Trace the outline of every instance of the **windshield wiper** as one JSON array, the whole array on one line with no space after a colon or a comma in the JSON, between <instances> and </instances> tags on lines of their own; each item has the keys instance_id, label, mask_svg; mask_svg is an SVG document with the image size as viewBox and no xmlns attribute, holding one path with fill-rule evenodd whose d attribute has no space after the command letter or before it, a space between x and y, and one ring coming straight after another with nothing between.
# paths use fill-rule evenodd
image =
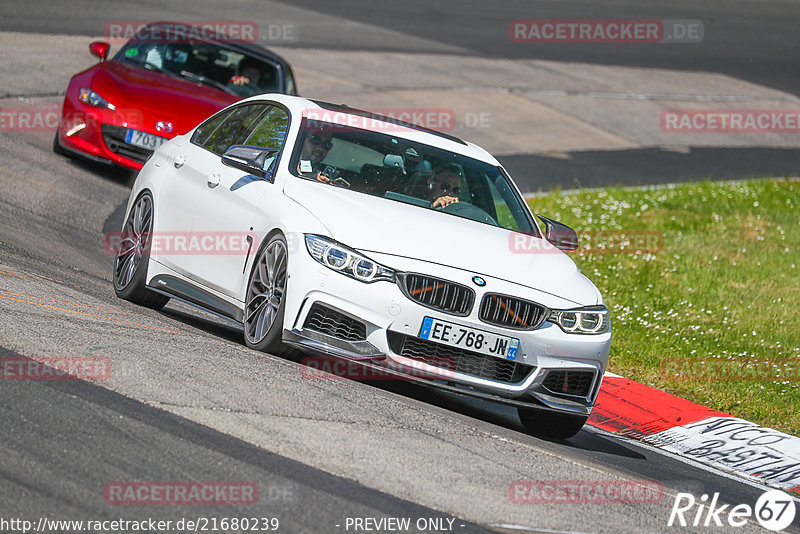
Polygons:
<instances>
[{"instance_id":1,"label":"windshield wiper","mask_svg":"<svg viewBox=\"0 0 800 534\"><path fill-rule=\"evenodd\" d=\"M214 80L201 75L184 70L179 72L182 77L197 81L204 84L212 86L229 93L231 92L228 87Z\"/></svg>"}]
</instances>

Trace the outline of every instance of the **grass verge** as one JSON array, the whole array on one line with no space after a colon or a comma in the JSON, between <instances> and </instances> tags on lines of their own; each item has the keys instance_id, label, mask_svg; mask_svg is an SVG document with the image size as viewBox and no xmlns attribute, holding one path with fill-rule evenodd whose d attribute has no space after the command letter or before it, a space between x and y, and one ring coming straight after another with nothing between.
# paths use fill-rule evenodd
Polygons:
<instances>
[{"instance_id":1,"label":"grass verge","mask_svg":"<svg viewBox=\"0 0 800 534\"><path fill-rule=\"evenodd\" d=\"M599 287L611 312L614 332L609 370L685 398L794 435L800 435L800 180L750 180L736 183L702 182L641 189L619 188L564 193L554 192L528 200L533 211L574 227L582 238L581 250L571 255L583 272Z\"/></svg>"}]
</instances>

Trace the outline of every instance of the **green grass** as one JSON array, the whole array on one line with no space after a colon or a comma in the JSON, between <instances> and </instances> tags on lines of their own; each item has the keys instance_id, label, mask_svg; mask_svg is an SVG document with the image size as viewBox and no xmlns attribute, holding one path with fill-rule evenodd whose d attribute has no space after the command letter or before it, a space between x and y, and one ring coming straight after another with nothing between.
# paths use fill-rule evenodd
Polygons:
<instances>
[{"instance_id":1,"label":"green grass","mask_svg":"<svg viewBox=\"0 0 800 534\"><path fill-rule=\"evenodd\" d=\"M584 274L599 287L611 312L614 334L608 370L685 398L793 435L800 435L800 373L785 366L770 377L745 380L724 380L707 362L726 368L766 360L785 360L796 368L800 363L800 180L756 180L736 183L703 182L644 189L612 188L571 193L554 192L528 200L533 211L570 225L580 233L603 231L628 234L656 231L664 238L657 252L597 253L596 237L594 250L570 254ZM682 366L666 371L662 366L666 360ZM686 364L697 365L698 375Z\"/></svg>"}]
</instances>

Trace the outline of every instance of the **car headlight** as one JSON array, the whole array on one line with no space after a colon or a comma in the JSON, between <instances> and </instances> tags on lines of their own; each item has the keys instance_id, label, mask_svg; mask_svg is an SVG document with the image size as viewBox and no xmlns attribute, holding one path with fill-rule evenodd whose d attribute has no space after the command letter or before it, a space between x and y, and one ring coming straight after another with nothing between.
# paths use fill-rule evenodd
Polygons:
<instances>
[{"instance_id":1,"label":"car headlight","mask_svg":"<svg viewBox=\"0 0 800 534\"><path fill-rule=\"evenodd\" d=\"M97 107L106 108L113 111L116 109L114 105L110 103L97 93L88 88L80 88L78 98L82 103Z\"/></svg>"},{"instance_id":2,"label":"car headlight","mask_svg":"<svg viewBox=\"0 0 800 534\"><path fill-rule=\"evenodd\" d=\"M547 320L558 325L565 333L580 334L600 334L608 332L610 328L609 310L603 306L593 306L584 308L565 310L552 310Z\"/></svg>"},{"instance_id":3,"label":"car headlight","mask_svg":"<svg viewBox=\"0 0 800 534\"><path fill-rule=\"evenodd\" d=\"M369 283L382 280L395 282L395 271L377 263L354 250L325 237L310 234L305 236L306 245L309 253L315 260L331 269L362 282Z\"/></svg>"}]
</instances>

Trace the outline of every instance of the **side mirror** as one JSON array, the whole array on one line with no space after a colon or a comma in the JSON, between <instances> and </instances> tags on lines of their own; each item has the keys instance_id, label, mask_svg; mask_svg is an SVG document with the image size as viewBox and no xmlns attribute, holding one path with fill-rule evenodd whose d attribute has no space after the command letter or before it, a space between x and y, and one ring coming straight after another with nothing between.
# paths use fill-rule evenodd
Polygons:
<instances>
[{"instance_id":1,"label":"side mirror","mask_svg":"<svg viewBox=\"0 0 800 534\"><path fill-rule=\"evenodd\" d=\"M110 48L110 44L105 42L100 41L97 41L90 43L89 48L90 52L94 55L100 58L101 62L105 60L107 55Z\"/></svg>"},{"instance_id":2,"label":"side mirror","mask_svg":"<svg viewBox=\"0 0 800 534\"><path fill-rule=\"evenodd\" d=\"M545 239L557 248L564 251L573 251L577 250L579 244L579 240L576 232L571 228L561 223L543 216L537 215L540 220L544 223L546 228L545 235Z\"/></svg>"},{"instance_id":3,"label":"side mirror","mask_svg":"<svg viewBox=\"0 0 800 534\"><path fill-rule=\"evenodd\" d=\"M229 147L225 154L221 156L222 163L228 166L236 168L264 178L271 178L272 174L269 170L279 152L279 149L244 145L234 145Z\"/></svg>"}]
</instances>

